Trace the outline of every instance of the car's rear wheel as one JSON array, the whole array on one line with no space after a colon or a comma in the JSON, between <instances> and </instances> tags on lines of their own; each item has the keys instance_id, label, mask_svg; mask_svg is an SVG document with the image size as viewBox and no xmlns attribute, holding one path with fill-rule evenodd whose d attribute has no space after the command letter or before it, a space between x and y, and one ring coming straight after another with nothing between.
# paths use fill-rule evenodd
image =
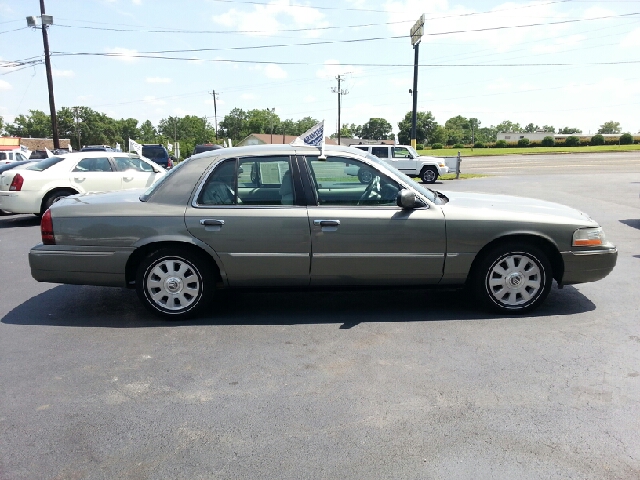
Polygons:
<instances>
[{"instance_id":1,"label":"car's rear wheel","mask_svg":"<svg viewBox=\"0 0 640 480\"><path fill-rule=\"evenodd\" d=\"M142 261L138 269L136 279L136 287L137 293L142 302L150 311L167 319L182 320L196 315L209 304L212 299L215 287L215 277L212 271L211 264L201 254L182 248L163 248L152 253Z\"/></svg>"},{"instance_id":2,"label":"car's rear wheel","mask_svg":"<svg viewBox=\"0 0 640 480\"><path fill-rule=\"evenodd\" d=\"M474 273L473 288L478 299L486 306L495 311L518 314L527 312L536 308L544 301L550 290L552 282L552 271L550 262L544 252L534 245L510 243L497 246L487 253L480 261Z\"/></svg>"},{"instance_id":3,"label":"car's rear wheel","mask_svg":"<svg viewBox=\"0 0 640 480\"><path fill-rule=\"evenodd\" d=\"M421 176L422 181L425 183L429 183L429 184L433 183L437 180L438 176L438 170L433 167L425 167L422 171L420 176Z\"/></svg>"}]
</instances>

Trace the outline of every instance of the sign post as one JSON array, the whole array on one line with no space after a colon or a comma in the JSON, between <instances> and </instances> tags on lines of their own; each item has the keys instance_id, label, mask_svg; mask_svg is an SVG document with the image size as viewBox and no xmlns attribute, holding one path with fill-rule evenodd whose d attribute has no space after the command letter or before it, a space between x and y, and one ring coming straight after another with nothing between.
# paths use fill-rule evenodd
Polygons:
<instances>
[{"instance_id":1,"label":"sign post","mask_svg":"<svg viewBox=\"0 0 640 480\"><path fill-rule=\"evenodd\" d=\"M425 17L423 13L410 30L411 40L414 50L414 71L413 88L412 92L413 98L412 124L411 131L411 145L415 150L416 146L416 134L417 112L417 91L418 69L419 45L424 32Z\"/></svg>"}]
</instances>

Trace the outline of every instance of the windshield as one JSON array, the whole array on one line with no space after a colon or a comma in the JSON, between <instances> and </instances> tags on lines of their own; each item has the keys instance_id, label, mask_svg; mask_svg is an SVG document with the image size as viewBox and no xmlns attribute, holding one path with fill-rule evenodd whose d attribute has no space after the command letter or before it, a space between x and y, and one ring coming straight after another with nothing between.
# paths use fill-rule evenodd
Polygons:
<instances>
[{"instance_id":1,"label":"windshield","mask_svg":"<svg viewBox=\"0 0 640 480\"><path fill-rule=\"evenodd\" d=\"M142 202L146 202L153 194L164 182L178 171L185 164L189 162L189 159L188 159L181 162L176 166L170 170L164 175L157 179L139 198Z\"/></svg>"},{"instance_id":2,"label":"windshield","mask_svg":"<svg viewBox=\"0 0 640 480\"><path fill-rule=\"evenodd\" d=\"M388 170L394 173L401 178L413 188L431 201L436 203L436 197L435 193L431 190L424 187L393 166L388 163L382 161L378 158L368 153L364 154L368 159L373 161L377 164L382 166Z\"/></svg>"},{"instance_id":3,"label":"windshield","mask_svg":"<svg viewBox=\"0 0 640 480\"><path fill-rule=\"evenodd\" d=\"M52 157L45 159L25 168L28 170L42 171L60 162L65 159L62 157Z\"/></svg>"},{"instance_id":4,"label":"windshield","mask_svg":"<svg viewBox=\"0 0 640 480\"><path fill-rule=\"evenodd\" d=\"M414 157L414 158L420 156L415 149L411 146L408 146L406 147L409 151Z\"/></svg>"}]
</instances>

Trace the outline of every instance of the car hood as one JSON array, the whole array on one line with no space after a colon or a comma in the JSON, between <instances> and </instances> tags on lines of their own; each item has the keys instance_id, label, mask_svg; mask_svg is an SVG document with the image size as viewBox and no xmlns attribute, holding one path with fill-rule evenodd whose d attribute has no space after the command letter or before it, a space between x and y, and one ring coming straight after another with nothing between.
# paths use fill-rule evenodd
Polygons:
<instances>
[{"instance_id":1,"label":"car hood","mask_svg":"<svg viewBox=\"0 0 640 480\"><path fill-rule=\"evenodd\" d=\"M485 217L513 218L515 220L532 220L539 221L543 220L553 222L553 218L559 221L570 221L580 224L597 226L596 222L586 214L576 209L557 203L541 200L514 196L478 193L456 192L440 192L448 197L449 202L441 206L446 217L448 211L452 214L456 211L460 212L471 211Z\"/></svg>"}]
</instances>

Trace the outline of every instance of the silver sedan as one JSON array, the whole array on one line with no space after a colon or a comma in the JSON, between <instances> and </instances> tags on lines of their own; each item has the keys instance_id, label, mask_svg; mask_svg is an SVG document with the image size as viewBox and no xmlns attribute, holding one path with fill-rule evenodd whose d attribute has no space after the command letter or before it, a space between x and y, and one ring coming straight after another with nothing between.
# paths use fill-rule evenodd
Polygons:
<instances>
[{"instance_id":1,"label":"silver sedan","mask_svg":"<svg viewBox=\"0 0 640 480\"><path fill-rule=\"evenodd\" d=\"M180 164L146 190L70 196L53 204L42 218L42 243L32 248L29 257L32 275L37 281L135 288L141 301L153 312L167 318L183 319L206 311L214 298L228 288L290 286L435 285L468 287L480 304L501 313L524 313L542 304L554 280L560 285L597 281L610 273L616 264L617 250L606 238L598 223L582 212L552 202L497 195L440 192L423 187L392 167L365 153L346 147L327 147L325 159L315 147L275 145L221 149L199 154ZM370 181L362 184L353 171L362 171Z\"/></svg>"}]
</instances>

